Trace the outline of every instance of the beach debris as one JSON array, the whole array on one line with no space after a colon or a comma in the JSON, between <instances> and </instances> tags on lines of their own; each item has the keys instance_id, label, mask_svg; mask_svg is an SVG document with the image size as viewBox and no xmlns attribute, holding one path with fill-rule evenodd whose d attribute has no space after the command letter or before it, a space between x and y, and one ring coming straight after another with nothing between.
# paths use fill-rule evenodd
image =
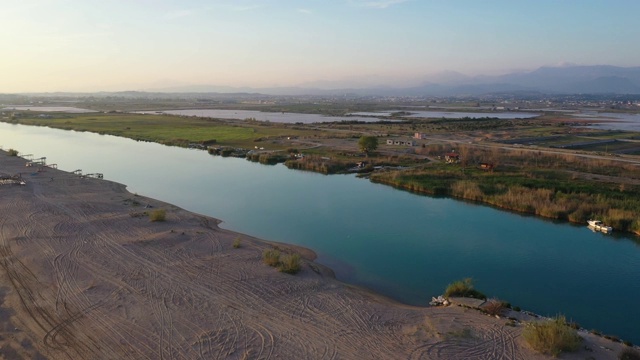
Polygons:
<instances>
[{"instance_id":1,"label":"beach debris","mask_svg":"<svg viewBox=\"0 0 640 360\"><path fill-rule=\"evenodd\" d=\"M429 305L434 306L448 306L450 303L450 301L441 295L436 298L437 297L432 297L432 301L429 304Z\"/></svg>"},{"instance_id":2,"label":"beach debris","mask_svg":"<svg viewBox=\"0 0 640 360\"><path fill-rule=\"evenodd\" d=\"M19 175L8 176L0 175L0 185L26 185L26 182L22 179L21 174L17 174Z\"/></svg>"}]
</instances>

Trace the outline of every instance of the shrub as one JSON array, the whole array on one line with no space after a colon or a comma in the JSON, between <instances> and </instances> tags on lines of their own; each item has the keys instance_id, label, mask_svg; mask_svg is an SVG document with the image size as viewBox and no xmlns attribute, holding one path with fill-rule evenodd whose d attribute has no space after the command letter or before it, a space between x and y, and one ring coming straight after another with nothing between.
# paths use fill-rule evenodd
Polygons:
<instances>
[{"instance_id":1,"label":"shrub","mask_svg":"<svg viewBox=\"0 0 640 360\"><path fill-rule=\"evenodd\" d=\"M618 358L621 360L640 360L640 354L639 352L632 349L625 349L619 354Z\"/></svg>"},{"instance_id":2,"label":"shrub","mask_svg":"<svg viewBox=\"0 0 640 360\"><path fill-rule=\"evenodd\" d=\"M279 271L290 274L294 274L300 271L301 266L300 259L300 254L289 254L282 256L282 257L277 267Z\"/></svg>"},{"instance_id":3,"label":"shrub","mask_svg":"<svg viewBox=\"0 0 640 360\"><path fill-rule=\"evenodd\" d=\"M498 299L493 298L488 300L487 301L486 303L482 305L481 309L486 313L490 315L502 315L503 311L507 308L506 303Z\"/></svg>"},{"instance_id":4,"label":"shrub","mask_svg":"<svg viewBox=\"0 0 640 360\"><path fill-rule=\"evenodd\" d=\"M568 326L576 330L578 330L582 327L576 322L570 322L566 324L568 325Z\"/></svg>"},{"instance_id":5,"label":"shrub","mask_svg":"<svg viewBox=\"0 0 640 360\"><path fill-rule=\"evenodd\" d=\"M446 288L444 296L447 297L468 297L482 299L486 299L486 296L482 293L473 288L472 279L467 277L466 279L460 280L450 284Z\"/></svg>"},{"instance_id":6,"label":"shrub","mask_svg":"<svg viewBox=\"0 0 640 360\"><path fill-rule=\"evenodd\" d=\"M582 340L575 329L568 326L566 320L562 315L555 318L539 322L529 323L523 332L523 337L532 348L544 354L555 356L564 351L577 351Z\"/></svg>"},{"instance_id":7,"label":"shrub","mask_svg":"<svg viewBox=\"0 0 640 360\"><path fill-rule=\"evenodd\" d=\"M149 214L149 217L150 221L155 222L162 222L166 220L166 210L162 209L157 209L159 210L155 210Z\"/></svg>"},{"instance_id":8,"label":"shrub","mask_svg":"<svg viewBox=\"0 0 640 360\"><path fill-rule=\"evenodd\" d=\"M611 335L603 335L604 338L614 342L620 343L621 341L617 336Z\"/></svg>"},{"instance_id":9,"label":"shrub","mask_svg":"<svg viewBox=\"0 0 640 360\"><path fill-rule=\"evenodd\" d=\"M233 242L233 245L232 243L233 248L240 248L241 246L241 241L240 237L236 237Z\"/></svg>"},{"instance_id":10,"label":"shrub","mask_svg":"<svg viewBox=\"0 0 640 360\"><path fill-rule=\"evenodd\" d=\"M280 250L274 249L268 249L263 251L263 262L269 266L276 267L278 271L290 274L294 274L300 271L301 267L301 258L299 254L285 254L281 256Z\"/></svg>"},{"instance_id":11,"label":"shrub","mask_svg":"<svg viewBox=\"0 0 640 360\"><path fill-rule=\"evenodd\" d=\"M280 253L278 250L274 249L268 249L263 251L263 262L268 265L274 267L278 265L280 261Z\"/></svg>"},{"instance_id":12,"label":"shrub","mask_svg":"<svg viewBox=\"0 0 640 360\"><path fill-rule=\"evenodd\" d=\"M14 149L9 149L8 151L8 155L11 156L18 156L18 151Z\"/></svg>"}]
</instances>

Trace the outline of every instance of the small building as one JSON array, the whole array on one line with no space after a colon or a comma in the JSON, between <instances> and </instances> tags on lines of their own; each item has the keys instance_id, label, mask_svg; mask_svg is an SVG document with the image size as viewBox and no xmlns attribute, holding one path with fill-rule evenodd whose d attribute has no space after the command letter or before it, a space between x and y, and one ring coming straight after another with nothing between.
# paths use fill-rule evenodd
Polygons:
<instances>
[{"instance_id":1,"label":"small building","mask_svg":"<svg viewBox=\"0 0 640 360\"><path fill-rule=\"evenodd\" d=\"M460 160L460 156L459 154L454 152L450 152L450 153L445 154L445 162L448 163L458 163Z\"/></svg>"},{"instance_id":2,"label":"small building","mask_svg":"<svg viewBox=\"0 0 640 360\"><path fill-rule=\"evenodd\" d=\"M415 141L411 140L400 140L396 139L394 140L388 139L386 143L387 143L387 145L406 146L414 146L416 145Z\"/></svg>"},{"instance_id":3,"label":"small building","mask_svg":"<svg viewBox=\"0 0 640 360\"><path fill-rule=\"evenodd\" d=\"M490 163L480 163L479 168L486 171L493 171L494 167L494 164Z\"/></svg>"},{"instance_id":4,"label":"small building","mask_svg":"<svg viewBox=\"0 0 640 360\"><path fill-rule=\"evenodd\" d=\"M427 138L427 134L425 133L416 132L414 135L414 138L419 140L423 140Z\"/></svg>"}]
</instances>

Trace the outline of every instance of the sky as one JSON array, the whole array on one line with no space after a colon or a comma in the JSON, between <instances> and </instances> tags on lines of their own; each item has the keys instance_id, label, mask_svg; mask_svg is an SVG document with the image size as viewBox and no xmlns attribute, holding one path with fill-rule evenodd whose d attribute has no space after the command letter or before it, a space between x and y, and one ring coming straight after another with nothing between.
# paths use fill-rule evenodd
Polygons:
<instances>
[{"instance_id":1,"label":"sky","mask_svg":"<svg viewBox=\"0 0 640 360\"><path fill-rule=\"evenodd\" d=\"M518 71L530 71L542 66L557 66L565 64L592 65L640 66L640 0L265 0L0 0L0 93L25 92L151 90L186 85L213 85L239 87L267 87L300 86L332 88L380 85L400 86L419 83L434 74L452 70L468 75L495 75Z\"/></svg>"}]
</instances>

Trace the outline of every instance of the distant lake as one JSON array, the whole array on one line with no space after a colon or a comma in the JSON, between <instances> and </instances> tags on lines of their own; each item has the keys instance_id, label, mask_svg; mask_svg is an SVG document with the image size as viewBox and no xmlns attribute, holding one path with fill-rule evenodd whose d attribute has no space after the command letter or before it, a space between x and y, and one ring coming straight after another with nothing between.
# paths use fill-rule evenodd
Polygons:
<instances>
[{"instance_id":1,"label":"distant lake","mask_svg":"<svg viewBox=\"0 0 640 360\"><path fill-rule=\"evenodd\" d=\"M368 117L348 116L326 116L318 114L310 114L283 112L266 112L251 110L234 110L212 109L186 109L184 110L143 111L140 111L135 113L152 114L167 114L185 116L190 116L214 118L227 119L238 119L243 120L252 118L259 121L282 123L303 123L305 124L331 122L350 121L373 122L382 121L385 119L380 119Z\"/></svg>"},{"instance_id":2,"label":"distant lake","mask_svg":"<svg viewBox=\"0 0 640 360\"><path fill-rule=\"evenodd\" d=\"M467 117L472 118L486 118L511 119L521 119L534 118L541 115L536 113L512 112L467 112L433 111L426 111L388 110L390 111L372 112L357 112L350 114L357 116L391 116L393 112L404 111L409 112L409 115L404 115L405 117L414 118L435 118L458 119Z\"/></svg>"},{"instance_id":3,"label":"distant lake","mask_svg":"<svg viewBox=\"0 0 640 360\"><path fill-rule=\"evenodd\" d=\"M92 110L79 108L75 107L53 106L10 106L0 109L3 110L29 111L40 112L57 112L78 113L93 113L98 111Z\"/></svg>"},{"instance_id":4,"label":"distant lake","mask_svg":"<svg viewBox=\"0 0 640 360\"><path fill-rule=\"evenodd\" d=\"M591 120L602 121L595 124L588 125L587 127L598 129L607 130L640 131L640 114L618 113L602 113L594 112L592 113L573 113L572 116L579 117Z\"/></svg>"},{"instance_id":5,"label":"distant lake","mask_svg":"<svg viewBox=\"0 0 640 360\"><path fill-rule=\"evenodd\" d=\"M270 240L302 245L318 252L318 262L333 267L339 280L363 286L408 304L426 305L432 296L442 295L447 283L471 276L479 290L536 313L551 316L559 313L589 329L594 329L640 344L640 285L640 243L635 235L615 233L607 235L590 231L584 224L577 225L518 214L455 199L421 196L347 175L325 175L287 169L284 165L269 166L234 158L214 157L203 151L180 148L91 133L0 123L0 144L4 149L13 148L36 157L46 156L48 161L67 171L82 169L84 173L104 173L105 179L127 184L129 191L156 198L196 212L222 219L222 227ZM25 167L23 177L45 176Z\"/></svg>"}]
</instances>

